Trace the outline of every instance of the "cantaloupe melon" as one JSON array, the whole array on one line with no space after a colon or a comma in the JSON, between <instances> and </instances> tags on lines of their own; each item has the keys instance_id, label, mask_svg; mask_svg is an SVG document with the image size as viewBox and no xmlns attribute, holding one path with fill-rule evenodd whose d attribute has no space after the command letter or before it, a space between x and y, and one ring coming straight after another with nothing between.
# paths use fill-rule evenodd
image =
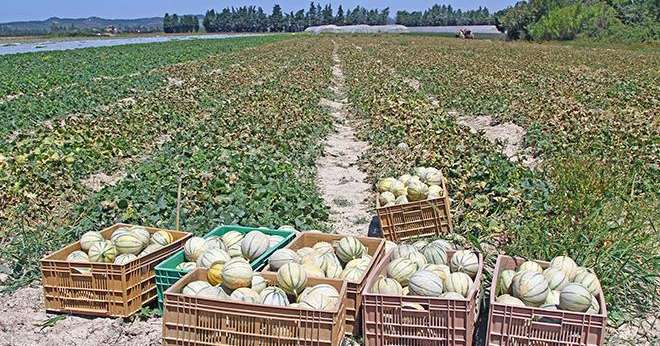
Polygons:
<instances>
[{"instance_id":1,"label":"cantaloupe melon","mask_svg":"<svg viewBox=\"0 0 660 346\"><path fill-rule=\"evenodd\" d=\"M92 245L96 243L105 243L106 240L104 238L101 234L102 233L94 231L90 231L83 234L80 240L80 245L82 250L88 252Z\"/></svg>"},{"instance_id":2,"label":"cantaloupe melon","mask_svg":"<svg viewBox=\"0 0 660 346\"><path fill-rule=\"evenodd\" d=\"M267 235L261 232L257 231L251 231L245 235L241 243L242 254L245 258L249 260L253 260L259 257L267 251L270 245L270 241Z\"/></svg>"},{"instance_id":3,"label":"cantaloupe melon","mask_svg":"<svg viewBox=\"0 0 660 346\"><path fill-rule=\"evenodd\" d=\"M286 293L296 295L300 294L305 287L307 282L307 275L302 265L295 263L287 263L280 268L277 273L277 279L279 287L283 289Z\"/></svg>"},{"instance_id":4,"label":"cantaloupe melon","mask_svg":"<svg viewBox=\"0 0 660 346\"><path fill-rule=\"evenodd\" d=\"M242 287L250 287L252 282L252 278L254 274L252 269L248 262L241 258L232 258L224 264L222 271L222 284L229 289L236 289Z\"/></svg>"},{"instance_id":5,"label":"cantaloupe melon","mask_svg":"<svg viewBox=\"0 0 660 346\"><path fill-rule=\"evenodd\" d=\"M429 271L424 270L420 270L411 276L409 280L409 289L411 295L428 296L437 297L443 293L443 283L439 276Z\"/></svg>"}]
</instances>

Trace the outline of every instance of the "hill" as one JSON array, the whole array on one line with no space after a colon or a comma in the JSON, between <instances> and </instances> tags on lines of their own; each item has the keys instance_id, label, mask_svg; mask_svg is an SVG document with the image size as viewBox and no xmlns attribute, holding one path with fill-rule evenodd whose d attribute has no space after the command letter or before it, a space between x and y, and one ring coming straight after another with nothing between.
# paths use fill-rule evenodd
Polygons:
<instances>
[{"instance_id":1,"label":"hill","mask_svg":"<svg viewBox=\"0 0 660 346\"><path fill-rule=\"evenodd\" d=\"M39 21L27 21L0 23L0 36L14 36L35 35L58 34L81 34L110 31L114 28L119 32L157 32L162 31L163 17L157 17L130 19L106 19L97 17L79 18L64 18L52 17L45 20Z\"/></svg>"}]
</instances>

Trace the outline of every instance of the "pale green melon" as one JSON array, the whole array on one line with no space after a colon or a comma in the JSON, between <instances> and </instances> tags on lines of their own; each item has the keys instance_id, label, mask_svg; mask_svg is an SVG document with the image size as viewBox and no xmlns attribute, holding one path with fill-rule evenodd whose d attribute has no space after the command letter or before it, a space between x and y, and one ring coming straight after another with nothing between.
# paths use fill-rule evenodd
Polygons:
<instances>
[{"instance_id":1,"label":"pale green melon","mask_svg":"<svg viewBox=\"0 0 660 346\"><path fill-rule=\"evenodd\" d=\"M397 197L394 203L394 205L400 205L409 203L408 197L404 195L400 195L402 196ZM389 206L391 206L391 204L386 205Z\"/></svg>"},{"instance_id":2,"label":"pale green melon","mask_svg":"<svg viewBox=\"0 0 660 346\"><path fill-rule=\"evenodd\" d=\"M394 279L385 277L381 275L374 283L371 289L371 293L383 294L390 295L403 295L403 289L400 283Z\"/></svg>"},{"instance_id":3,"label":"pale green melon","mask_svg":"<svg viewBox=\"0 0 660 346\"><path fill-rule=\"evenodd\" d=\"M420 181L409 181L407 188L407 196L408 200L412 202L426 199L428 194L428 186Z\"/></svg>"},{"instance_id":4,"label":"pale green melon","mask_svg":"<svg viewBox=\"0 0 660 346\"><path fill-rule=\"evenodd\" d=\"M115 229L111 235L110 240L114 243L117 238L124 235L132 234L132 232L126 227L117 227L119 228Z\"/></svg>"},{"instance_id":5,"label":"pale green melon","mask_svg":"<svg viewBox=\"0 0 660 346\"><path fill-rule=\"evenodd\" d=\"M534 271L524 271L516 273L512 280L511 289L513 296L517 297L527 305L538 307L544 303L547 297L549 291L548 282L542 274Z\"/></svg>"},{"instance_id":6,"label":"pale green melon","mask_svg":"<svg viewBox=\"0 0 660 346\"><path fill-rule=\"evenodd\" d=\"M473 282L469 275L465 273L461 272L452 272L445 283L445 290L448 292L455 292L460 294L464 297L467 297L470 291Z\"/></svg>"},{"instance_id":7,"label":"pale green melon","mask_svg":"<svg viewBox=\"0 0 660 346\"><path fill-rule=\"evenodd\" d=\"M333 252L335 251L331 243L321 241L313 245L313 249L318 253L322 255L329 252L335 253Z\"/></svg>"},{"instance_id":8,"label":"pale green melon","mask_svg":"<svg viewBox=\"0 0 660 346\"><path fill-rule=\"evenodd\" d=\"M450 269L454 272L462 272L468 274L471 278L475 278L477 273L479 269L479 259L477 255L473 252L469 250L459 250L455 252L450 261Z\"/></svg>"},{"instance_id":9,"label":"pale green melon","mask_svg":"<svg viewBox=\"0 0 660 346\"><path fill-rule=\"evenodd\" d=\"M143 247L143 242L133 233L126 233L114 239L114 244L119 254L132 254L137 255L142 251Z\"/></svg>"},{"instance_id":10,"label":"pale green melon","mask_svg":"<svg viewBox=\"0 0 660 346\"><path fill-rule=\"evenodd\" d=\"M137 256L133 254L121 254L117 256L116 256L113 264L124 265L138 258L137 257Z\"/></svg>"},{"instance_id":11,"label":"pale green melon","mask_svg":"<svg viewBox=\"0 0 660 346\"><path fill-rule=\"evenodd\" d=\"M238 258L243 258L241 246L240 244L236 244L232 246L227 248L227 251L231 258L235 258L240 257Z\"/></svg>"},{"instance_id":12,"label":"pale green melon","mask_svg":"<svg viewBox=\"0 0 660 346\"><path fill-rule=\"evenodd\" d=\"M251 285L252 290L253 290L258 293L262 293L260 292L267 287L267 281L259 274L254 274L252 278Z\"/></svg>"},{"instance_id":13,"label":"pale green melon","mask_svg":"<svg viewBox=\"0 0 660 346\"><path fill-rule=\"evenodd\" d=\"M409 280L409 285L408 285L411 295L428 296L436 297L441 295L443 292L443 283L441 279L436 274L429 271L424 270L420 270L411 276Z\"/></svg>"},{"instance_id":14,"label":"pale green melon","mask_svg":"<svg viewBox=\"0 0 660 346\"><path fill-rule=\"evenodd\" d=\"M242 287L250 287L252 282L252 278L254 274L252 269L248 262L241 258L233 258L223 264L222 273L222 282L224 286L230 289L236 289Z\"/></svg>"},{"instance_id":15,"label":"pale green melon","mask_svg":"<svg viewBox=\"0 0 660 346\"><path fill-rule=\"evenodd\" d=\"M236 245L240 245L244 237L244 234L240 232L236 231L228 231L221 236L222 241L228 249Z\"/></svg>"},{"instance_id":16,"label":"pale green melon","mask_svg":"<svg viewBox=\"0 0 660 346\"><path fill-rule=\"evenodd\" d=\"M207 250L201 254L198 258L196 262L197 266L201 268L208 268L214 263L218 262L225 263L231 259L231 258L227 252L218 247L208 248L207 246Z\"/></svg>"},{"instance_id":17,"label":"pale green melon","mask_svg":"<svg viewBox=\"0 0 660 346\"><path fill-rule=\"evenodd\" d=\"M260 294L261 303L266 305L281 306L285 306L289 305L289 301L287 296L285 292L281 288L273 286L264 288Z\"/></svg>"},{"instance_id":18,"label":"pale green melon","mask_svg":"<svg viewBox=\"0 0 660 346\"><path fill-rule=\"evenodd\" d=\"M185 257L189 260L187 261L196 262L199 257L206 251L208 247L207 248L206 240L200 237L192 237L185 242L184 247L184 251Z\"/></svg>"},{"instance_id":19,"label":"pale green melon","mask_svg":"<svg viewBox=\"0 0 660 346\"><path fill-rule=\"evenodd\" d=\"M408 255L408 258L416 264L418 268L422 267L422 266L427 264L427 262L426 258L422 253L418 252L413 252Z\"/></svg>"},{"instance_id":20,"label":"pale green melon","mask_svg":"<svg viewBox=\"0 0 660 346\"><path fill-rule=\"evenodd\" d=\"M220 236L211 236L207 238L206 239L206 244L207 250L212 249L219 249L223 251L227 252L227 248Z\"/></svg>"},{"instance_id":21,"label":"pale green melon","mask_svg":"<svg viewBox=\"0 0 660 346\"><path fill-rule=\"evenodd\" d=\"M379 194L378 199L380 206L385 206L389 204L394 202L396 200L396 196L391 192L390 191L386 191Z\"/></svg>"},{"instance_id":22,"label":"pale green melon","mask_svg":"<svg viewBox=\"0 0 660 346\"><path fill-rule=\"evenodd\" d=\"M456 292L445 292L439 296L440 298L449 299L466 299L462 295Z\"/></svg>"},{"instance_id":23,"label":"pale green melon","mask_svg":"<svg viewBox=\"0 0 660 346\"><path fill-rule=\"evenodd\" d=\"M340 299L338 291L330 285L326 284L320 284L305 289L301 294L298 301L301 307L317 310L323 310L327 311L335 308L339 302Z\"/></svg>"},{"instance_id":24,"label":"pale green melon","mask_svg":"<svg viewBox=\"0 0 660 346\"><path fill-rule=\"evenodd\" d=\"M327 253L320 257L321 261L320 268L324 271L326 278L339 278L343 270L338 258L332 253Z\"/></svg>"},{"instance_id":25,"label":"pale green melon","mask_svg":"<svg viewBox=\"0 0 660 346\"><path fill-rule=\"evenodd\" d=\"M594 295L600 292L601 288L600 282L595 273L590 272L586 271L587 272L582 272L574 278L573 282L581 284L588 289L591 294Z\"/></svg>"},{"instance_id":26,"label":"pale green melon","mask_svg":"<svg viewBox=\"0 0 660 346\"><path fill-rule=\"evenodd\" d=\"M509 305L520 306L524 307L525 303L519 299L508 294L504 294L496 298L496 302L503 304Z\"/></svg>"},{"instance_id":27,"label":"pale green melon","mask_svg":"<svg viewBox=\"0 0 660 346\"><path fill-rule=\"evenodd\" d=\"M508 293L512 292L511 291L510 289L513 277L516 273L514 270L503 270L500 274L497 283L497 287L496 292L498 295L502 295Z\"/></svg>"},{"instance_id":28,"label":"pale green melon","mask_svg":"<svg viewBox=\"0 0 660 346\"><path fill-rule=\"evenodd\" d=\"M548 294L544 303L544 304L555 305L559 305L560 291L558 290L550 290L548 293Z\"/></svg>"},{"instance_id":29,"label":"pale green melon","mask_svg":"<svg viewBox=\"0 0 660 346\"><path fill-rule=\"evenodd\" d=\"M88 252L92 245L98 243L105 243L106 241L100 232L92 231L90 231L83 234L80 240L80 245L82 250Z\"/></svg>"},{"instance_id":30,"label":"pale green melon","mask_svg":"<svg viewBox=\"0 0 660 346\"><path fill-rule=\"evenodd\" d=\"M404 184L407 184L408 182L412 177L410 174L403 174L397 179Z\"/></svg>"},{"instance_id":31,"label":"pale green melon","mask_svg":"<svg viewBox=\"0 0 660 346\"><path fill-rule=\"evenodd\" d=\"M518 267L518 271L526 271L524 270L532 271L540 273L543 273L543 269L537 262L533 261L527 261L523 263Z\"/></svg>"},{"instance_id":32,"label":"pale green melon","mask_svg":"<svg viewBox=\"0 0 660 346\"><path fill-rule=\"evenodd\" d=\"M105 241L103 242L94 242L89 249L88 255L90 262L113 263L117 253L115 246L109 241Z\"/></svg>"},{"instance_id":33,"label":"pale green melon","mask_svg":"<svg viewBox=\"0 0 660 346\"><path fill-rule=\"evenodd\" d=\"M269 262L270 270L275 271L279 270L280 267L287 263L292 263L290 262L299 263L303 262L296 252L292 250L287 248L282 248L284 249L279 249L274 252L269 258Z\"/></svg>"},{"instance_id":34,"label":"pale green melon","mask_svg":"<svg viewBox=\"0 0 660 346\"><path fill-rule=\"evenodd\" d=\"M275 247L278 244L284 240L285 239L281 236L277 235L270 235L268 236L269 240L269 248Z\"/></svg>"},{"instance_id":35,"label":"pale green melon","mask_svg":"<svg viewBox=\"0 0 660 346\"><path fill-rule=\"evenodd\" d=\"M423 249L423 254L428 262L434 264L440 264L444 265L447 264L447 254L444 248L436 244L431 243Z\"/></svg>"},{"instance_id":36,"label":"pale green melon","mask_svg":"<svg viewBox=\"0 0 660 346\"><path fill-rule=\"evenodd\" d=\"M315 251L316 250L311 247L303 247L297 250L296 251L296 252L301 259L312 256L315 257L322 255Z\"/></svg>"},{"instance_id":37,"label":"pale green melon","mask_svg":"<svg viewBox=\"0 0 660 346\"><path fill-rule=\"evenodd\" d=\"M567 256L558 256L553 258L549 266L558 268L564 272L567 276L570 281L572 281L576 275L577 265L573 259Z\"/></svg>"},{"instance_id":38,"label":"pale green melon","mask_svg":"<svg viewBox=\"0 0 660 346\"><path fill-rule=\"evenodd\" d=\"M390 191L391 187L392 187L393 183L397 181L398 180L392 177L388 177L378 181L376 185L378 192L381 193Z\"/></svg>"},{"instance_id":39,"label":"pale green melon","mask_svg":"<svg viewBox=\"0 0 660 346\"><path fill-rule=\"evenodd\" d=\"M335 253L339 259L344 263L346 263L354 259L360 258L365 253L365 249L361 242L355 237L350 236L346 236L341 239L337 244L336 248Z\"/></svg>"},{"instance_id":40,"label":"pale green melon","mask_svg":"<svg viewBox=\"0 0 660 346\"><path fill-rule=\"evenodd\" d=\"M158 230L160 231L157 231L151 235L150 243L159 245L163 247L168 245L174 241L174 239L173 235L169 232L162 230Z\"/></svg>"},{"instance_id":41,"label":"pale green melon","mask_svg":"<svg viewBox=\"0 0 660 346\"><path fill-rule=\"evenodd\" d=\"M195 296L203 289L209 287L211 287L211 284L206 281L201 280L197 280L189 283L183 288L182 293L185 295L191 296Z\"/></svg>"},{"instance_id":42,"label":"pale green melon","mask_svg":"<svg viewBox=\"0 0 660 346\"><path fill-rule=\"evenodd\" d=\"M428 192L430 196L432 194L437 196L440 197L444 194L444 191L441 186L437 185L429 185L428 188Z\"/></svg>"},{"instance_id":43,"label":"pale green melon","mask_svg":"<svg viewBox=\"0 0 660 346\"><path fill-rule=\"evenodd\" d=\"M413 262L407 258L398 258L393 260L388 264L387 269L387 273L389 277L394 279L399 282L403 286L407 286L410 278L417 270L417 265Z\"/></svg>"},{"instance_id":44,"label":"pale green melon","mask_svg":"<svg viewBox=\"0 0 660 346\"><path fill-rule=\"evenodd\" d=\"M305 287L307 282L307 276L305 271L301 264L294 263L287 263L280 268L277 273L277 277L278 285L287 293L291 294L296 295L300 294Z\"/></svg>"},{"instance_id":45,"label":"pale green melon","mask_svg":"<svg viewBox=\"0 0 660 346\"><path fill-rule=\"evenodd\" d=\"M312 261L304 261L302 265L303 268L308 277L325 278L326 276L325 272L316 263Z\"/></svg>"},{"instance_id":46,"label":"pale green melon","mask_svg":"<svg viewBox=\"0 0 660 346\"><path fill-rule=\"evenodd\" d=\"M397 244L391 241L387 240L385 242L385 254L387 254L391 251L397 248Z\"/></svg>"},{"instance_id":47,"label":"pale green melon","mask_svg":"<svg viewBox=\"0 0 660 346\"><path fill-rule=\"evenodd\" d=\"M209 285L200 289L197 293L196 296L200 298L221 299L225 299L229 297L227 295L221 287L213 286Z\"/></svg>"},{"instance_id":48,"label":"pale green melon","mask_svg":"<svg viewBox=\"0 0 660 346\"><path fill-rule=\"evenodd\" d=\"M296 232L294 233L299 233L297 229L294 226L290 225L283 225L279 227L278 230L291 231Z\"/></svg>"},{"instance_id":49,"label":"pale green melon","mask_svg":"<svg viewBox=\"0 0 660 346\"><path fill-rule=\"evenodd\" d=\"M177 270L185 272L189 272L197 268L197 264L194 262L183 262L179 264L174 268Z\"/></svg>"},{"instance_id":50,"label":"pale green melon","mask_svg":"<svg viewBox=\"0 0 660 346\"><path fill-rule=\"evenodd\" d=\"M600 311L600 304L596 297L592 295L592 299L591 304L589 308L586 313L589 314L598 314Z\"/></svg>"},{"instance_id":51,"label":"pale green melon","mask_svg":"<svg viewBox=\"0 0 660 346\"><path fill-rule=\"evenodd\" d=\"M400 258L408 258L410 254L419 252L413 245L407 244L402 244L400 245L394 249L390 255L390 260L394 260Z\"/></svg>"},{"instance_id":52,"label":"pale green melon","mask_svg":"<svg viewBox=\"0 0 660 346\"><path fill-rule=\"evenodd\" d=\"M569 281L566 275L563 271L556 267L549 267L543 271L544 277L548 280L549 288L552 290L560 290L567 285Z\"/></svg>"},{"instance_id":53,"label":"pale green melon","mask_svg":"<svg viewBox=\"0 0 660 346\"><path fill-rule=\"evenodd\" d=\"M70 262L89 262L89 258L88 254L83 251L79 250L77 250L72 252L67 256L66 260Z\"/></svg>"},{"instance_id":54,"label":"pale green melon","mask_svg":"<svg viewBox=\"0 0 660 346\"><path fill-rule=\"evenodd\" d=\"M361 282L362 279L364 275L364 271L357 267L352 267L354 268L348 268L344 269L340 275L340 278L349 282L357 283Z\"/></svg>"},{"instance_id":55,"label":"pale green melon","mask_svg":"<svg viewBox=\"0 0 660 346\"><path fill-rule=\"evenodd\" d=\"M560 294L559 305L560 309L576 312L586 312L591 306L593 296L586 287L578 283L570 283L563 288Z\"/></svg>"},{"instance_id":56,"label":"pale green melon","mask_svg":"<svg viewBox=\"0 0 660 346\"><path fill-rule=\"evenodd\" d=\"M419 252L423 252L423 249L430 243L426 240L422 239L416 241L412 244Z\"/></svg>"},{"instance_id":57,"label":"pale green melon","mask_svg":"<svg viewBox=\"0 0 660 346\"><path fill-rule=\"evenodd\" d=\"M390 187L389 191L395 195L398 198L406 196L407 192L407 186L401 182L397 180L395 180Z\"/></svg>"},{"instance_id":58,"label":"pale green melon","mask_svg":"<svg viewBox=\"0 0 660 346\"><path fill-rule=\"evenodd\" d=\"M260 303L261 299L260 294L250 288L242 287L235 290L231 293L230 298L231 299L248 303Z\"/></svg>"},{"instance_id":59,"label":"pale green melon","mask_svg":"<svg viewBox=\"0 0 660 346\"><path fill-rule=\"evenodd\" d=\"M128 229L128 231L134 234L142 243L143 247L144 247L148 246L151 240L151 234L148 230L141 226L132 226L132 227Z\"/></svg>"},{"instance_id":60,"label":"pale green melon","mask_svg":"<svg viewBox=\"0 0 660 346\"><path fill-rule=\"evenodd\" d=\"M450 241L443 239L439 239L432 241L430 244L436 245L441 247L442 248L446 251L455 249L455 247Z\"/></svg>"},{"instance_id":61,"label":"pale green melon","mask_svg":"<svg viewBox=\"0 0 660 346\"><path fill-rule=\"evenodd\" d=\"M448 279L450 274L451 274L450 268L446 265L442 264L427 264L419 268L419 270L425 270L430 271L437 275L442 281L443 283Z\"/></svg>"},{"instance_id":62,"label":"pale green melon","mask_svg":"<svg viewBox=\"0 0 660 346\"><path fill-rule=\"evenodd\" d=\"M366 272L371 262L371 258L369 257L364 257L356 259L355 259L351 261L346 264L345 269L354 268L358 268L361 270Z\"/></svg>"},{"instance_id":63,"label":"pale green melon","mask_svg":"<svg viewBox=\"0 0 660 346\"><path fill-rule=\"evenodd\" d=\"M139 253L138 257L142 257L155 252L163 248L163 246L159 244L153 243L151 243L146 247Z\"/></svg>"},{"instance_id":64,"label":"pale green melon","mask_svg":"<svg viewBox=\"0 0 660 346\"><path fill-rule=\"evenodd\" d=\"M270 245L270 241L267 235L261 232L257 231L251 231L245 235L241 243L242 254L245 258L249 260L253 260L259 257L267 251Z\"/></svg>"}]
</instances>

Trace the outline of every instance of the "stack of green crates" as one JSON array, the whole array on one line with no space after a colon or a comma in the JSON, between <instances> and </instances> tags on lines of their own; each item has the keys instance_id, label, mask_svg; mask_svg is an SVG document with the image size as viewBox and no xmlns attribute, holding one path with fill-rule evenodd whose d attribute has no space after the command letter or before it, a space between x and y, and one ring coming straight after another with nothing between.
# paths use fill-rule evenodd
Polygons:
<instances>
[{"instance_id":1,"label":"stack of green crates","mask_svg":"<svg viewBox=\"0 0 660 346\"><path fill-rule=\"evenodd\" d=\"M208 238L212 236L221 236L230 231L236 231L245 234L251 231L256 230L268 235L275 235L283 237L283 240L271 247L263 254L249 263L256 272L265 266L268 259L273 252L284 247L296 237L295 231L289 230L276 230L264 228L254 228L235 225L222 225L217 227L205 235L204 238ZM155 273L159 307L162 311L164 299L164 292L177 281L184 276L187 272L175 269L177 266L185 261L184 251L180 250L155 267Z\"/></svg>"}]
</instances>

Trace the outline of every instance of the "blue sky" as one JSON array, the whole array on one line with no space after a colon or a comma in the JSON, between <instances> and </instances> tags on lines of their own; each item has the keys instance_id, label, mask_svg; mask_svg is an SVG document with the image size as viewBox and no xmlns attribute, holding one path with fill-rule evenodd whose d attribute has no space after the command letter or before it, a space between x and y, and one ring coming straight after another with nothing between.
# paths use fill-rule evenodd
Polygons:
<instances>
[{"instance_id":1,"label":"blue sky","mask_svg":"<svg viewBox=\"0 0 660 346\"><path fill-rule=\"evenodd\" d=\"M221 8L229 6L254 5L261 6L269 13L272 8L273 4L278 2L286 12L309 7L309 0L284 0L280 1L266 0L233 1L203 0L0 0L0 22L27 20L42 20L54 16L72 18L95 16L107 18L131 18L161 16L166 12L175 13L201 14L210 8ZM413 10L427 8L436 3L450 4L456 8L470 9L485 6L491 10L498 10L514 3L514 0L493 0L471 1L458 0L440 1L405 0L357 0L355 1L321 1L321 4L332 3L334 10L340 3L345 8L350 8L360 5L369 8L377 7L382 8L390 6L392 13L400 9Z\"/></svg>"}]
</instances>

